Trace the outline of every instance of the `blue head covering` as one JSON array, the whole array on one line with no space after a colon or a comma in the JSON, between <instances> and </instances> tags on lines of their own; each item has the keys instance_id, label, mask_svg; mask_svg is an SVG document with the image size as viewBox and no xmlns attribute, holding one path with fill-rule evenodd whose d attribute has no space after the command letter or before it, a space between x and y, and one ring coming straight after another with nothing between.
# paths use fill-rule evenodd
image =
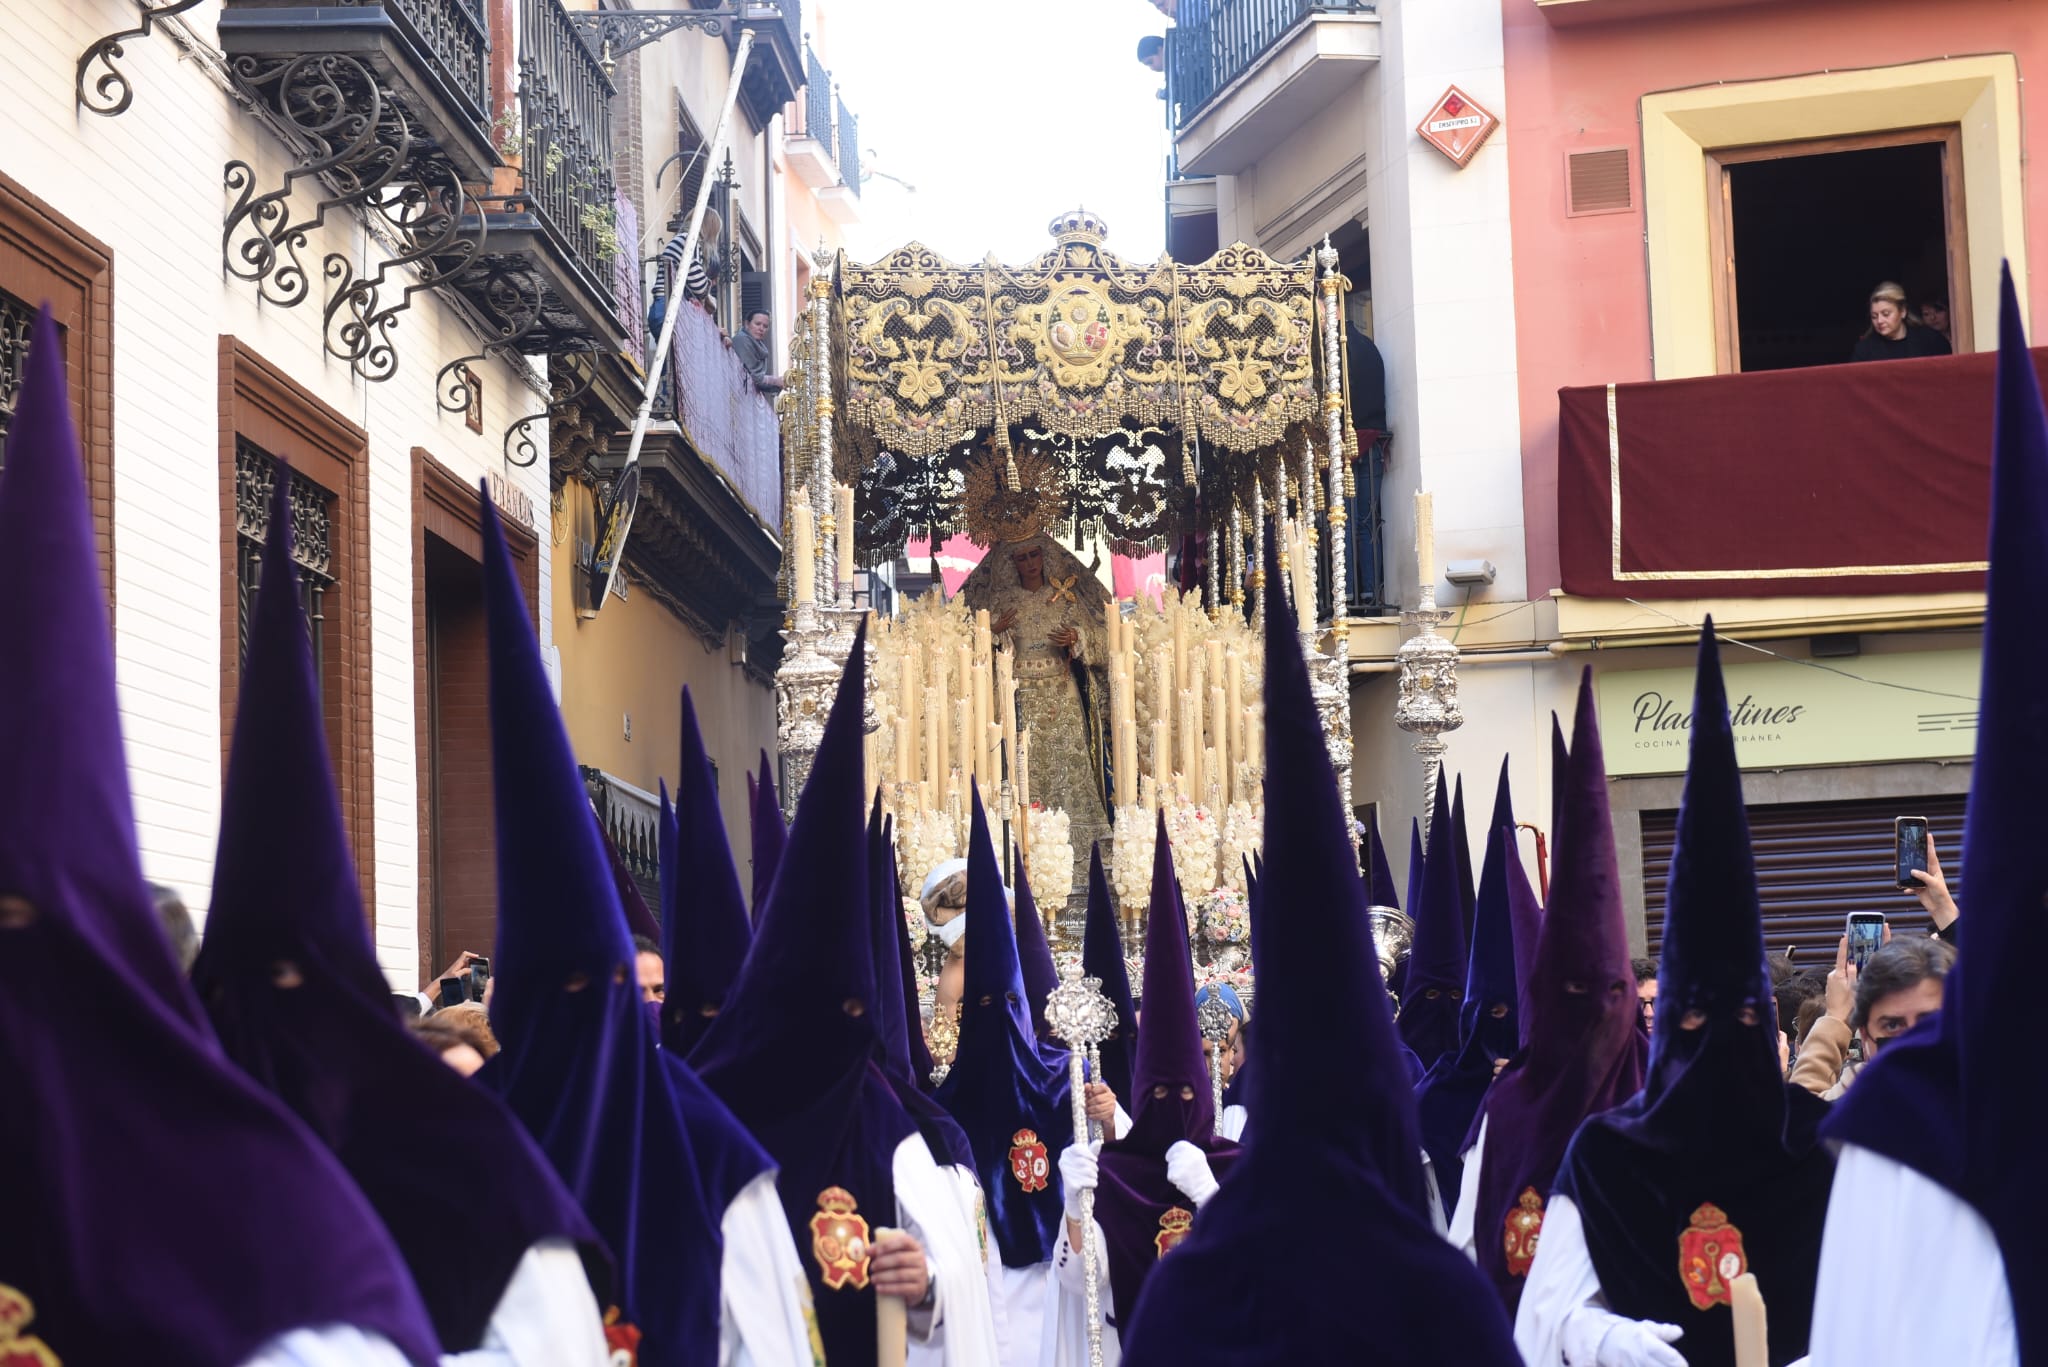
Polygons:
<instances>
[{"instance_id":1,"label":"blue head covering","mask_svg":"<svg viewBox=\"0 0 2048 1367\"><path fill-rule=\"evenodd\" d=\"M1251 920L1261 1010L1249 1049L1258 1080L1250 1094L1249 1144L1186 1238L1154 1268L1122 1338L1126 1367L1178 1367L1185 1363L1316 1363L1361 1360L1392 1366L1457 1363L1464 1367L1515 1367L1519 1362L1508 1323L1468 1260L1436 1234L1426 1215L1413 1102L1370 937L1364 887L1297 637L1278 594L1268 594L1266 625L1267 818L1261 900ZM1277 536L1267 536L1267 581L1278 582Z\"/></svg>"},{"instance_id":2,"label":"blue head covering","mask_svg":"<svg viewBox=\"0 0 2048 1367\"><path fill-rule=\"evenodd\" d=\"M810 1281L826 1356L833 1362L874 1361L874 1293L864 1274L848 1275L822 1251L811 1224L822 1215L865 1222L869 1229L898 1223L893 1160L899 1147L919 1130L883 1071L866 833L863 740L865 626L856 635L767 900L757 913L752 948L724 1008L691 1056L702 1075L768 1149L780 1167L778 1191Z\"/></svg>"},{"instance_id":3,"label":"blue head covering","mask_svg":"<svg viewBox=\"0 0 2048 1367\"><path fill-rule=\"evenodd\" d=\"M2048 649L2038 630L2036 603L2048 584L2048 423L2009 268L2003 272L1987 595L1977 748L1965 829L1970 884L1968 943L1947 978L1937 1023L1885 1044L1823 1125L1826 1137L1880 1153L1945 1186L1990 1224L2004 1261L2022 1362L2048 1361L2048 1307L2036 1293L2048 1271L2039 1173L2041 1136L2048 1131L2039 1089L2033 1085L2039 935L2048 883L2048 845L2041 838L2038 789L2048 765L2048 714L2043 711L2041 682Z\"/></svg>"},{"instance_id":4,"label":"blue head covering","mask_svg":"<svg viewBox=\"0 0 2048 1367\"><path fill-rule=\"evenodd\" d=\"M768 1159L675 1057L659 1050L655 1022L641 1004L630 934L603 843L553 696L496 513L487 496L482 502L499 907L491 1020L503 1048L478 1075L524 1123L617 1258L619 1320L641 1331L639 1361L649 1367L715 1362L720 1320L721 1220L738 1191L768 1166Z\"/></svg>"},{"instance_id":5,"label":"blue head covering","mask_svg":"<svg viewBox=\"0 0 2048 1367\"><path fill-rule=\"evenodd\" d=\"M973 1150L976 1172L987 1197L990 1223L1006 1267L1030 1267L1050 1259L1063 1222L1063 1204L1054 1168L1072 1133L1068 1069L1053 1060L1065 1051L1039 1048L1030 1021L1014 934L1014 923L978 793L973 798L969 853L965 975L955 1060L935 1094L960 1123Z\"/></svg>"},{"instance_id":6,"label":"blue head covering","mask_svg":"<svg viewBox=\"0 0 2048 1367\"><path fill-rule=\"evenodd\" d=\"M1461 1006L1459 1050L1439 1059L1418 1087L1417 1098L1423 1144L1431 1159L1448 1208L1456 1200L1468 1132L1494 1074L1495 1060L1513 1057L1519 1042L1519 1000L1513 948L1510 878L1522 878L1518 859L1511 870L1507 853L1515 838L1506 759L1501 768L1476 900L1474 931Z\"/></svg>"},{"instance_id":7,"label":"blue head covering","mask_svg":"<svg viewBox=\"0 0 2048 1367\"><path fill-rule=\"evenodd\" d=\"M430 1310L444 1352L475 1350L519 1262L531 1246L553 1237L583 1244L599 1296L609 1294L612 1273L594 1231L523 1129L495 1098L446 1066L400 1024L370 939L324 743L319 689L292 566L288 479L278 478L271 503L259 594L251 617L206 935L192 972L196 987L230 1057L289 1106L334 1151L395 1238ZM451 1226L464 1230L463 1257L451 1259L446 1241Z\"/></svg>"},{"instance_id":8,"label":"blue head covering","mask_svg":"<svg viewBox=\"0 0 2048 1367\"><path fill-rule=\"evenodd\" d=\"M1084 975L1100 979L1102 992L1116 1012L1116 1032L1099 1046L1102 1080L1126 1104L1130 1099L1137 1030L1137 1016L1115 908L1103 866L1099 842L1091 845L1088 903L1084 931L1082 964Z\"/></svg>"},{"instance_id":9,"label":"blue head covering","mask_svg":"<svg viewBox=\"0 0 2048 1367\"><path fill-rule=\"evenodd\" d=\"M666 990L661 1012L663 1047L686 1057L720 1010L745 957L752 934L718 799L711 764L700 733L690 689L682 693L680 772L675 806L674 855L663 866L662 942L666 967Z\"/></svg>"},{"instance_id":10,"label":"blue head covering","mask_svg":"<svg viewBox=\"0 0 2048 1367\"><path fill-rule=\"evenodd\" d=\"M65 377L63 339L46 306L32 325L24 378L0 473L0 635L10 651L0 674L0 1077L0 1170L8 1174L0 1234L0 1282L33 1302L33 1320L9 1326L72 1363L143 1363L204 1367L243 1362L271 1339L295 1329L348 1324L382 1336L421 1367L438 1360L435 1331L392 1239L332 1153L225 1057L160 931L140 866L120 727L111 636Z\"/></svg>"},{"instance_id":11,"label":"blue head covering","mask_svg":"<svg viewBox=\"0 0 2048 1367\"><path fill-rule=\"evenodd\" d=\"M1827 1103L1782 1078L1751 847L1719 654L1710 619L1703 628L1686 777L1671 868L1655 1030L1643 1089L1617 1108L1587 1120L1572 1142L1557 1177L1557 1189L1580 1208L1587 1244L1609 1307L1619 1314L1677 1324L1685 1331L1678 1348L1694 1364L1732 1359L1732 1315L1711 1261L1699 1266L1700 1285L1688 1280L1691 1263L1673 1257L1691 1229L1711 1228L1722 1218L1736 1230L1769 1303L1770 1360L1779 1365L1805 1352L1821 1234L1833 1165L1814 1135ZM1703 1018L1691 1029L1680 1023L1695 1011Z\"/></svg>"},{"instance_id":12,"label":"blue head covering","mask_svg":"<svg viewBox=\"0 0 2048 1367\"><path fill-rule=\"evenodd\" d=\"M1425 1071L1458 1046L1459 1016L1467 965L1466 938L1461 914L1456 844L1463 844L1463 833L1455 828L1444 784L1438 783L1426 855L1419 863L1422 872L1418 899L1408 910L1414 922L1412 949L1407 962L1398 1023L1401 1038L1414 1051Z\"/></svg>"},{"instance_id":13,"label":"blue head covering","mask_svg":"<svg viewBox=\"0 0 2048 1367\"><path fill-rule=\"evenodd\" d=\"M1369 828L1369 872L1370 876L1369 895L1373 905L1399 909L1402 905L1376 816Z\"/></svg>"},{"instance_id":14,"label":"blue head covering","mask_svg":"<svg viewBox=\"0 0 2048 1367\"><path fill-rule=\"evenodd\" d=\"M1523 1212L1540 1217L1566 1147L1583 1120L1631 1098L1641 1086L1647 1040L1635 1026L1636 1002L1591 669L1582 673L1573 752L1556 772L1557 850L1552 897L1520 1003L1525 1050L1507 1066L1486 1095L1481 1118L1489 1118L1474 1220L1479 1264L1511 1313L1518 1305L1536 1243ZM1511 899L1533 901L1513 841L1506 843Z\"/></svg>"}]
</instances>

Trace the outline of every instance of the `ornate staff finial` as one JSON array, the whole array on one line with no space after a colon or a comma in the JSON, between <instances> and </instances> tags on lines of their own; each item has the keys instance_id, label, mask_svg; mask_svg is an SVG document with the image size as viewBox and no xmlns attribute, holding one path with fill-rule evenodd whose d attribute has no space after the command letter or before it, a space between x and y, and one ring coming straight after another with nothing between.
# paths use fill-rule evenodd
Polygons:
<instances>
[{"instance_id":1,"label":"ornate staff finial","mask_svg":"<svg viewBox=\"0 0 2048 1367\"><path fill-rule=\"evenodd\" d=\"M1220 1135L1222 1128L1222 1084L1221 1067L1223 1048L1235 1019L1217 986L1211 983L1208 994L1197 1008L1197 1022L1200 1035L1211 1044L1209 1063L1216 1132Z\"/></svg>"},{"instance_id":2,"label":"ornate staff finial","mask_svg":"<svg viewBox=\"0 0 2048 1367\"><path fill-rule=\"evenodd\" d=\"M1048 994L1045 1011L1048 1029L1070 1049L1070 1097L1076 1144L1090 1143L1090 1131L1085 1109L1083 1059L1114 1032L1117 1024L1115 1009L1102 992L1100 978L1084 976L1080 964L1069 961L1062 969L1060 984ZM1084 1234L1083 1258L1090 1367L1102 1367L1100 1295L1093 1216L1093 1189L1083 1191L1079 1222Z\"/></svg>"}]
</instances>

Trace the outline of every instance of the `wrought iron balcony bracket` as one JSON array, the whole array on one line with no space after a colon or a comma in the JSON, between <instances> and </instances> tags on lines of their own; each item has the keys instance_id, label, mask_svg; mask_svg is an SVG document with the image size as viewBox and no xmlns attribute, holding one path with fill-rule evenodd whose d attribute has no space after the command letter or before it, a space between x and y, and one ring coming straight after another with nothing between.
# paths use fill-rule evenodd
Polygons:
<instances>
[{"instance_id":1,"label":"wrought iron balcony bracket","mask_svg":"<svg viewBox=\"0 0 2048 1367\"><path fill-rule=\"evenodd\" d=\"M512 467L525 468L535 465L541 453L534 439L534 428L542 423L552 424L553 419L578 403L596 387L601 376L595 359L601 354L598 348L584 348L551 356L551 400L542 411L515 420L505 432L503 445L505 458ZM579 378L567 365L569 358L578 355L586 357L585 375Z\"/></svg>"},{"instance_id":2,"label":"wrought iron balcony bracket","mask_svg":"<svg viewBox=\"0 0 2048 1367\"><path fill-rule=\"evenodd\" d=\"M726 23L779 15L776 6L745 4L738 7L713 10L659 10L571 12L568 20L609 74L617 58L685 28L693 28L712 36L724 34Z\"/></svg>"},{"instance_id":3,"label":"wrought iron balcony bracket","mask_svg":"<svg viewBox=\"0 0 2048 1367\"><path fill-rule=\"evenodd\" d=\"M131 38L147 37L160 20L194 9L201 0L171 0L153 7L138 0L141 13L139 26L103 36L81 54L77 65L76 98L78 104L93 113L106 117L117 117L131 106L134 93L131 83L114 62L124 55L124 41ZM104 63L105 71L89 81L90 70L94 63Z\"/></svg>"}]
</instances>

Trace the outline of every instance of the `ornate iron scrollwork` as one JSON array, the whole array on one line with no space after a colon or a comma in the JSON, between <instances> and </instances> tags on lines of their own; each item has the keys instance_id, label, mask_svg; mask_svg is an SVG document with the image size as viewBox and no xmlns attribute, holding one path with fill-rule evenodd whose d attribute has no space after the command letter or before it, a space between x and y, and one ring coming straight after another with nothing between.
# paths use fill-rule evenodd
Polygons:
<instances>
[{"instance_id":1,"label":"ornate iron scrollwork","mask_svg":"<svg viewBox=\"0 0 2048 1367\"><path fill-rule=\"evenodd\" d=\"M471 268L483 250L487 219L475 207L458 171L366 64L346 54L324 53L281 58L237 57L230 67L239 88L282 125L285 136L305 153L276 189L259 194L252 166L240 160L227 163L225 183L238 196L223 225L223 261L228 273L256 284L266 302L295 307L311 290L300 255L310 235L336 207L379 217L402 246L368 274L359 274L346 254L327 253L321 271L330 286L323 312L324 345L367 381L387 380L399 367L391 329L419 292L444 285ZM289 200L297 183L313 176L332 190L305 219L290 221ZM385 290L394 272L406 267L417 274L393 300Z\"/></svg>"},{"instance_id":2,"label":"ornate iron scrollwork","mask_svg":"<svg viewBox=\"0 0 2048 1367\"><path fill-rule=\"evenodd\" d=\"M114 62L124 55L124 42L130 38L147 37L160 20L194 9L201 0L169 0L162 5L139 4L141 15L139 26L106 35L89 46L81 55L77 63L76 102L89 111L105 117L117 117L131 106L134 94L132 84ZM94 63L104 64L105 70L95 78L89 78Z\"/></svg>"},{"instance_id":3,"label":"ornate iron scrollwork","mask_svg":"<svg viewBox=\"0 0 2048 1367\"><path fill-rule=\"evenodd\" d=\"M595 348L558 354L550 357L550 401L542 411L518 419L509 426L504 436L504 454L508 463L519 468L528 468L536 463L540 455L540 448L533 438L533 429L539 424L552 421L554 417L576 404L593 390L598 380L598 369L594 363L587 366L588 373L577 381L566 364L570 357L580 355L594 359L599 353ZM571 379L570 387L565 393L560 386L565 379Z\"/></svg>"}]
</instances>

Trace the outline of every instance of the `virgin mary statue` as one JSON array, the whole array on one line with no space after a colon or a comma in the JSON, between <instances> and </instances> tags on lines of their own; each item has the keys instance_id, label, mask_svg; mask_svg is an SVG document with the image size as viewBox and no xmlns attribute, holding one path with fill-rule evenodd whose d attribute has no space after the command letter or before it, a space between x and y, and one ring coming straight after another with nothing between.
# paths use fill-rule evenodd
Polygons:
<instances>
[{"instance_id":1,"label":"virgin mary statue","mask_svg":"<svg viewBox=\"0 0 2048 1367\"><path fill-rule=\"evenodd\" d=\"M1033 803L1066 810L1072 847L1079 852L1111 832L1106 802L1103 737L1107 696L1105 608L1111 598L1106 588L1076 555L1052 537L1040 532L1015 540L997 541L962 585L961 594L971 610L988 609L997 645L1011 649L1018 696L1019 726L1031 728L1030 781ZM1086 859L1078 859L1077 876L1087 868Z\"/></svg>"}]
</instances>

